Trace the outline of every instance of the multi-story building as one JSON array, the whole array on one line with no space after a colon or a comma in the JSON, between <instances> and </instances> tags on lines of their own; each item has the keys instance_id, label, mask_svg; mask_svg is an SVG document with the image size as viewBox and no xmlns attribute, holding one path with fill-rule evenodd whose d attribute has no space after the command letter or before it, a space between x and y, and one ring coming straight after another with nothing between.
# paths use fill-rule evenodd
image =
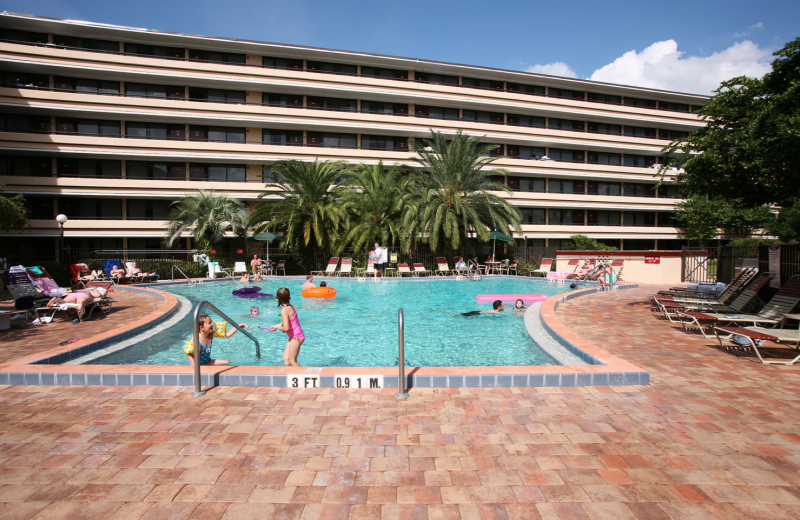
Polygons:
<instances>
[{"instance_id":1,"label":"multi-story building","mask_svg":"<svg viewBox=\"0 0 800 520\"><path fill-rule=\"evenodd\" d=\"M498 145L496 166L508 169L509 200L521 211L523 226L516 238L530 246L556 246L573 234L584 234L624 249L675 248L682 243L674 223L675 186L657 186L656 168L664 145L704 125L695 113L708 97L489 68L362 53L174 33L0 12L0 180L7 194L24 193L29 205L30 227L1 237L5 247L55 248L60 230L54 217L61 212L69 217L65 232L67 246L98 249L157 249L165 232L168 207L175 199L200 188L224 192L253 206L265 189L261 171L277 160L343 160L349 163L410 163L409 140L430 137L430 129L451 134L459 130Z\"/></svg>"}]
</instances>

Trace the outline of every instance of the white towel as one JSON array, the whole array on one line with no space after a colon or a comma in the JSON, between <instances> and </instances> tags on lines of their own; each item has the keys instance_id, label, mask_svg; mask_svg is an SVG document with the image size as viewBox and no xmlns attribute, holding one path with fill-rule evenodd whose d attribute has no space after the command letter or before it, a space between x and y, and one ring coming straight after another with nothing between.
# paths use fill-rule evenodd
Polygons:
<instances>
[{"instance_id":1,"label":"white towel","mask_svg":"<svg viewBox=\"0 0 800 520\"><path fill-rule=\"evenodd\" d=\"M58 305L59 310L63 310L61 311L67 310L73 308L77 308L78 305L74 303L63 303Z\"/></svg>"}]
</instances>

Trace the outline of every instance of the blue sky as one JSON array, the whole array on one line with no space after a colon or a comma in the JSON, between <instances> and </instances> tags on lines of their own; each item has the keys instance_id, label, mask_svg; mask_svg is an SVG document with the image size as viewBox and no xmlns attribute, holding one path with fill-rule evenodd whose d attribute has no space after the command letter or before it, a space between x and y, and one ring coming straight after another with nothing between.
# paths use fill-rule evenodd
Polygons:
<instances>
[{"instance_id":1,"label":"blue sky","mask_svg":"<svg viewBox=\"0 0 800 520\"><path fill-rule=\"evenodd\" d=\"M607 1L602 2L478 1L469 0L377 2L346 0L332 1L294 0L217 0L120 2L87 0L0 0L1 10L179 32L213 35L396 55L517 70L524 70L707 94L722 80L739 74L760 75L767 71L771 52L800 35L800 1L685 1L659 2Z\"/></svg>"}]
</instances>

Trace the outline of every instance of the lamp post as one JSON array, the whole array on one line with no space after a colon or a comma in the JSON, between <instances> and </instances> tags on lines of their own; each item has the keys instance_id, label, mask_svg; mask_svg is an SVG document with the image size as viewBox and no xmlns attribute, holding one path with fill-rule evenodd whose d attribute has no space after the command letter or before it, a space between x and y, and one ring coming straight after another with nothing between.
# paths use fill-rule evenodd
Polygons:
<instances>
[{"instance_id":1,"label":"lamp post","mask_svg":"<svg viewBox=\"0 0 800 520\"><path fill-rule=\"evenodd\" d=\"M68 217L63 214L58 214L56 219L60 226L60 243L59 258L61 263L65 263L64 252L64 224L68 221Z\"/></svg>"}]
</instances>

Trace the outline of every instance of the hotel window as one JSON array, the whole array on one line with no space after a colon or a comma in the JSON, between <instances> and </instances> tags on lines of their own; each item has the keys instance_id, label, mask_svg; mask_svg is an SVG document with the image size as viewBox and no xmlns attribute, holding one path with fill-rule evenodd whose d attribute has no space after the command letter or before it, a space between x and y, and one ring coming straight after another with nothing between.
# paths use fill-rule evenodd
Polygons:
<instances>
[{"instance_id":1,"label":"hotel window","mask_svg":"<svg viewBox=\"0 0 800 520\"><path fill-rule=\"evenodd\" d=\"M458 76L454 76L428 73L424 72L414 72L415 81L425 83L444 85L459 85L459 80Z\"/></svg>"},{"instance_id":2,"label":"hotel window","mask_svg":"<svg viewBox=\"0 0 800 520\"><path fill-rule=\"evenodd\" d=\"M545 209L523 208L520 209L521 217L521 224L544 225L546 222L546 216Z\"/></svg>"},{"instance_id":3,"label":"hotel window","mask_svg":"<svg viewBox=\"0 0 800 520\"><path fill-rule=\"evenodd\" d=\"M604 94L589 92L587 95L587 100L589 101L610 104L620 105L622 101L621 97L619 96Z\"/></svg>"},{"instance_id":4,"label":"hotel window","mask_svg":"<svg viewBox=\"0 0 800 520\"><path fill-rule=\"evenodd\" d=\"M587 181L587 193L591 195L617 196L621 196L621 183L617 182Z\"/></svg>"},{"instance_id":5,"label":"hotel window","mask_svg":"<svg viewBox=\"0 0 800 520\"><path fill-rule=\"evenodd\" d=\"M652 156L646 156L629 154L625 154L624 161L624 166L633 167L649 167L656 163L656 158Z\"/></svg>"},{"instance_id":6,"label":"hotel window","mask_svg":"<svg viewBox=\"0 0 800 520\"><path fill-rule=\"evenodd\" d=\"M0 156L0 175L5 176L52 176L52 159L48 157L4 156Z\"/></svg>"},{"instance_id":7,"label":"hotel window","mask_svg":"<svg viewBox=\"0 0 800 520\"><path fill-rule=\"evenodd\" d=\"M140 44L124 43L125 54L146 56L158 58L179 59L185 59L185 50L181 48L147 45Z\"/></svg>"},{"instance_id":8,"label":"hotel window","mask_svg":"<svg viewBox=\"0 0 800 520\"><path fill-rule=\"evenodd\" d=\"M621 135L621 125L602 123L588 122L587 126L588 132L601 134L614 135Z\"/></svg>"},{"instance_id":9,"label":"hotel window","mask_svg":"<svg viewBox=\"0 0 800 520\"><path fill-rule=\"evenodd\" d=\"M148 199L127 199L127 219L134 220L168 220L169 216L170 207L173 201L168 200Z\"/></svg>"},{"instance_id":10,"label":"hotel window","mask_svg":"<svg viewBox=\"0 0 800 520\"><path fill-rule=\"evenodd\" d=\"M404 137L398 137L374 135L361 135L361 149L394 151L408 151L408 139Z\"/></svg>"},{"instance_id":11,"label":"hotel window","mask_svg":"<svg viewBox=\"0 0 800 520\"><path fill-rule=\"evenodd\" d=\"M638 127L625 125L624 130L624 135L627 136L645 138L655 138L657 134L657 130L653 128Z\"/></svg>"},{"instance_id":12,"label":"hotel window","mask_svg":"<svg viewBox=\"0 0 800 520\"><path fill-rule=\"evenodd\" d=\"M698 113L703 107L703 105L692 105L691 107L691 111L695 113Z\"/></svg>"},{"instance_id":13,"label":"hotel window","mask_svg":"<svg viewBox=\"0 0 800 520\"><path fill-rule=\"evenodd\" d=\"M512 114L507 114L507 125L532 127L537 128L545 128L546 119L544 117Z\"/></svg>"},{"instance_id":14,"label":"hotel window","mask_svg":"<svg viewBox=\"0 0 800 520\"><path fill-rule=\"evenodd\" d=\"M291 131L279 130L263 129L262 134L262 143L266 145L271 145L284 146L288 145L293 146L303 146L303 131Z\"/></svg>"},{"instance_id":15,"label":"hotel window","mask_svg":"<svg viewBox=\"0 0 800 520\"><path fill-rule=\"evenodd\" d=\"M623 226L638 227L655 227L656 223L655 212L631 211L624 211Z\"/></svg>"},{"instance_id":16,"label":"hotel window","mask_svg":"<svg viewBox=\"0 0 800 520\"><path fill-rule=\"evenodd\" d=\"M85 135L107 137L120 137L120 121L115 121L88 119L56 118L56 132L59 133Z\"/></svg>"},{"instance_id":17,"label":"hotel window","mask_svg":"<svg viewBox=\"0 0 800 520\"><path fill-rule=\"evenodd\" d=\"M587 225L606 226L621 226L621 213L618 211L592 210L587 210Z\"/></svg>"},{"instance_id":18,"label":"hotel window","mask_svg":"<svg viewBox=\"0 0 800 520\"><path fill-rule=\"evenodd\" d=\"M621 165L621 155L617 153L612 153L598 152L588 151L587 154L587 162L593 164L617 165Z\"/></svg>"},{"instance_id":19,"label":"hotel window","mask_svg":"<svg viewBox=\"0 0 800 520\"><path fill-rule=\"evenodd\" d=\"M583 100L584 98L584 92L550 87L548 90L548 97L552 97L564 99Z\"/></svg>"},{"instance_id":20,"label":"hotel window","mask_svg":"<svg viewBox=\"0 0 800 520\"><path fill-rule=\"evenodd\" d=\"M550 148L548 157L554 161L565 162L572 162L583 163L585 160L584 152L575 150L564 149Z\"/></svg>"},{"instance_id":21,"label":"hotel window","mask_svg":"<svg viewBox=\"0 0 800 520\"><path fill-rule=\"evenodd\" d=\"M340 111L355 112L357 109L357 104L356 100L352 99L325 98L319 97L307 97L307 108Z\"/></svg>"},{"instance_id":22,"label":"hotel window","mask_svg":"<svg viewBox=\"0 0 800 520\"><path fill-rule=\"evenodd\" d=\"M655 100L635 98L627 97L627 95L624 99L624 105L627 106L637 107L644 108L657 108L657 103Z\"/></svg>"},{"instance_id":23,"label":"hotel window","mask_svg":"<svg viewBox=\"0 0 800 520\"><path fill-rule=\"evenodd\" d=\"M122 203L121 199L98 198L91 198L85 197L77 198L59 197L58 202L58 212L64 214L71 219L81 219L100 220L104 219L115 220L122 220Z\"/></svg>"},{"instance_id":24,"label":"hotel window","mask_svg":"<svg viewBox=\"0 0 800 520\"><path fill-rule=\"evenodd\" d=\"M504 83L501 81L497 81L473 78L462 77L461 85L465 87L481 89L494 90L504 90Z\"/></svg>"},{"instance_id":25,"label":"hotel window","mask_svg":"<svg viewBox=\"0 0 800 520\"><path fill-rule=\"evenodd\" d=\"M11 132L36 133L46 133L50 131L50 116L32 116L13 114L0 114L0 131Z\"/></svg>"},{"instance_id":26,"label":"hotel window","mask_svg":"<svg viewBox=\"0 0 800 520\"><path fill-rule=\"evenodd\" d=\"M689 136L689 132L685 131L672 130L668 129L659 129L658 134L659 139L665 139L672 140L680 138L684 138Z\"/></svg>"},{"instance_id":27,"label":"hotel window","mask_svg":"<svg viewBox=\"0 0 800 520\"><path fill-rule=\"evenodd\" d=\"M517 177L508 177L508 186L513 191L539 193L544 193L546 184L545 179L541 178Z\"/></svg>"},{"instance_id":28,"label":"hotel window","mask_svg":"<svg viewBox=\"0 0 800 520\"><path fill-rule=\"evenodd\" d=\"M53 197L49 197L25 196L26 217L30 219L35 219L50 220L55 217Z\"/></svg>"},{"instance_id":29,"label":"hotel window","mask_svg":"<svg viewBox=\"0 0 800 520\"><path fill-rule=\"evenodd\" d=\"M189 140L215 142L242 143L246 143L246 130L243 128L235 128L211 126L190 126L189 136Z\"/></svg>"},{"instance_id":30,"label":"hotel window","mask_svg":"<svg viewBox=\"0 0 800 520\"><path fill-rule=\"evenodd\" d=\"M193 61L198 61L229 64L242 65L246 64L246 58L244 54L198 50L190 49L189 52L189 59Z\"/></svg>"},{"instance_id":31,"label":"hotel window","mask_svg":"<svg viewBox=\"0 0 800 520\"><path fill-rule=\"evenodd\" d=\"M407 116L409 108L407 104L400 104L372 101L361 101L361 112L366 113Z\"/></svg>"},{"instance_id":32,"label":"hotel window","mask_svg":"<svg viewBox=\"0 0 800 520\"><path fill-rule=\"evenodd\" d=\"M215 89L199 88L191 87L189 90L189 98L193 101L197 101L221 103L242 104L246 103L246 95L245 91Z\"/></svg>"},{"instance_id":33,"label":"hotel window","mask_svg":"<svg viewBox=\"0 0 800 520\"><path fill-rule=\"evenodd\" d=\"M126 96L168 99L185 99L185 88L181 86L154 85L138 83L133 83L125 82L125 90Z\"/></svg>"},{"instance_id":34,"label":"hotel window","mask_svg":"<svg viewBox=\"0 0 800 520\"><path fill-rule=\"evenodd\" d=\"M190 166L190 180L195 181L245 182L246 178L246 165L205 164L198 164L192 163Z\"/></svg>"},{"instance_id":35,"label":"hotel window","mask_svg":"<svg viewBox=\"0 0 800 520\"><path fill-rule=\"evenodd\" d=\"M366 66L361 66L361 75L363 76L387 79L407 80L409 76L408 71Z\"/></svg>"},{"instance_id":36,"label":"hotel window","mask_svg":"<svg viewBox=\"0 0 800 520\"><path fill-rule=\"evenodd\" d=\"M262 57L262 66L266 68L289 69L296 69L303 70L303 60L301 59L273 58L275 57Z\"/></svg>"},{"instance_id":37,"label":"hotel window","mask_svg":"<svg viewBox=\"0 0 800 520\"><path fill-rule=\"evenodd\" d=\"M578 181L563 179L558 179L550 178L548 193L567 194L585 194L585 185L584 181Z\"/></svg>"},{"instance_id":38,"label":"hotel window","mask_svg":"<svg viewBox=\"0 0 800 520\"><path fill-rule=\"evenodd\" d=\"M507 145L507 156L522 159L539 159L545 155L545 147L534 147L514 145Z\"/></svg>"},{"instance_id":39,"label":"hotel window","mask_svg":"<svg viewBox=\"0 0 800 520\"><path fill-rule=\"evenodd\" d=\"M434 119L459 120L459 109L455 108L437 107L419 105L415 105L415 117L425 117Z\"/></svg>"},{"instance_id":40,"label":"hotel window","mask_svg":"<svg viewBox=\"0 0 800 520\"><path fill-rule=\"evenodd\" d=\"M688 112L690 111L688 103L686 104L671 102L659 101L658 106L659 110L664 110L682 112Z\"/></svg>"},{"instance_id":41,"label":"hotel window","mask_svg":"<svg viewBox=\"0 0 800 520\"><path fill-rule=\"evenodd\" d=\"M550 225L584 225L584 210L580 209L572 210L574 209L548 209L548 220Z\"/></svg>"},{"instance_id":42,"label":"hotel window","mask_svg":"<svg viewBox=\"0 0 800 520\"><path fill-rule=\"evenodd\" d=\"M47 75L22 73L16 72L2 72L2 87L19 88L49 88L49 76Z\"/></svg>"},{"instance_id":43,"label":"hotel window","mask_svg":"<svg viewBox=\"0 0 800 520\"><path fill-rule=\"evenodd\" d=\"M485 123L504 124L504 113L495 113L483 111L469 110L463 110L462 121L468 121Z\"/></svg>"},{"instance_id":44,"label":"hotel window","mask_svg":"<svg viewBox=\"0 0 800 520\"><path fill-rule=\"evenodd\" d=\"M564 119L553 118L549 118L548 127L550 129L556 129L570 131L578 131L583 132L585 128L584 122L580 121Z\"/></svg>"},{"instance_id":45,"label":"hotel window","mask_svg":"<svg viewBox=\"0 0 800 520\"><path fill-rule=\"evenodd\" d=\"M503 156L505 152L504 145L499 143L494 143L482 142L476 147L476 151L483 146L492 145L497 147L493 149L488 151L487 151L485 155L495 157Z\"/></svg>"},{"instance_id":46,"label":"hotel window","mask_svg":"<svg viewBox=\"0 0 800 520\"><path fill-rule=\"evenodd\" d=\"M630 183L626 182L624 185L624 196L639 197L656 197L656 184Z\"/></svg>"},{"instance_id":47,"label":"hotel window","mask_svg":"<svg viewBox=\"0 0 800 520\"><path fill-rule=\"evenodd\" d=\"M57 176L62 177L108 178L111 179L121 179L121 161L117 160L74 159L59 158L57 161Z\"/></svg>"},{"instance_id":48,"label":"hotel window","mask_svg":"<svg viewBox=\"0 0 800 520\"><path fill-rule=\"evenodd\" d=\"M268 93L262 93L262 104L264 105L280 107L303 107L303 96L296 94L278 94Z\"/></svg>"},{"instance_id":49,"label":"hotel window","mask_svg":"<svg viewBox=\"0 0 800 520\"><path fill-rule=\"evenodd\" d=\"M657 191L659 198L680 198L679 191L681 186L675 185L659 185Z\"/></svg>"},{"instance_id":50,"label":"hotel window","mask_svg":"<svg viewBox=\"0 0 800 520\"><path fill-rule=\"evenodd\" d=\"M506 85L507 91L512 92L516 92L533 95L545 96L545 87L529 85L520 84L516 83L507 83Z\"/></svg>"},{"instance_id":51,"label":"hotel window","mask_svg":"<svg viewBox=\"0 0 800 520\"><path fill-rule=\"evenodd\" d=\"M310 71L329 73L347 75L357 75L357 66L348 64L330 63L314 61L306 61L306 69Z\"/></svg>"},{"instance_id":52,"label":"hotel window","mask_svg":"<svg viewBox=\"0 0 800 520\"><path fill-rule=\"evenodd\" d=\"M15 43L38 44L48 44L48 37L46 33L36 33L32 32L7 29L0 29L0 38L4 41L10 41Z\"/></svg>"},{"instance_id":53,"label":"hotel window","mask_svg":"<svg viewBox=\"0 0 800 520\"><path fill-rule=\"evenodd\" d=\"M117 81L109 81L64 77L56 76L54 79L54 86L56 90L91 94L116 95L120 95L120 83Z\"/></svg>"},{"instance_id":54,"label":"hotel window","mask_svg":"<svg viewBox=\"0 0 800 520\"><path fill-rule=\"evenodd\" d=\"M131 121L126 123L126 138L149 139L172 139L181 140L185 139L185 126L172 124Z\"/></svg>"},{"instance_id":55,"label":"hotel window","mask_svg":"<svg viewBox=\"0 0 800 520\"><path fill-rule=\"evenodd\" d=\"M53 43L55 46L97 51L103 52L118 53L120 47L119 42L115 41L101 40L60 35L53 35Z\"/></svg>"},{"instance_id":56,"label":"hotel window","mask_svg":"<svg viewBox=\"0 0 800 520\"><path fill-rule=\"evenodd\" d=\"M339 133L326 133L308 132L307 137L309 146L318 146L334 148L357 148L357 134Z\"/></svg>"},{"instance_id":57,"label":"hotel window","mask_svg":"<svg viewBox=\"0 0 800 520\"><path fill-rule=\"evenodd\" d=\"M186 168L185 163L151 162L138 161L126 161L126 178L133 179L182 180L186 180Z\"/></svg>"},{"instance_id":58,"label":"hotel window","mask_svg":"<svg viewBox=\"0 0 800 520\"><path fill-rule=\"evenodd\" d=\"M657 226L662 227L677 227L680 225L673 212L658 212L657 215Z\"/></svg>"}]
</instances>

